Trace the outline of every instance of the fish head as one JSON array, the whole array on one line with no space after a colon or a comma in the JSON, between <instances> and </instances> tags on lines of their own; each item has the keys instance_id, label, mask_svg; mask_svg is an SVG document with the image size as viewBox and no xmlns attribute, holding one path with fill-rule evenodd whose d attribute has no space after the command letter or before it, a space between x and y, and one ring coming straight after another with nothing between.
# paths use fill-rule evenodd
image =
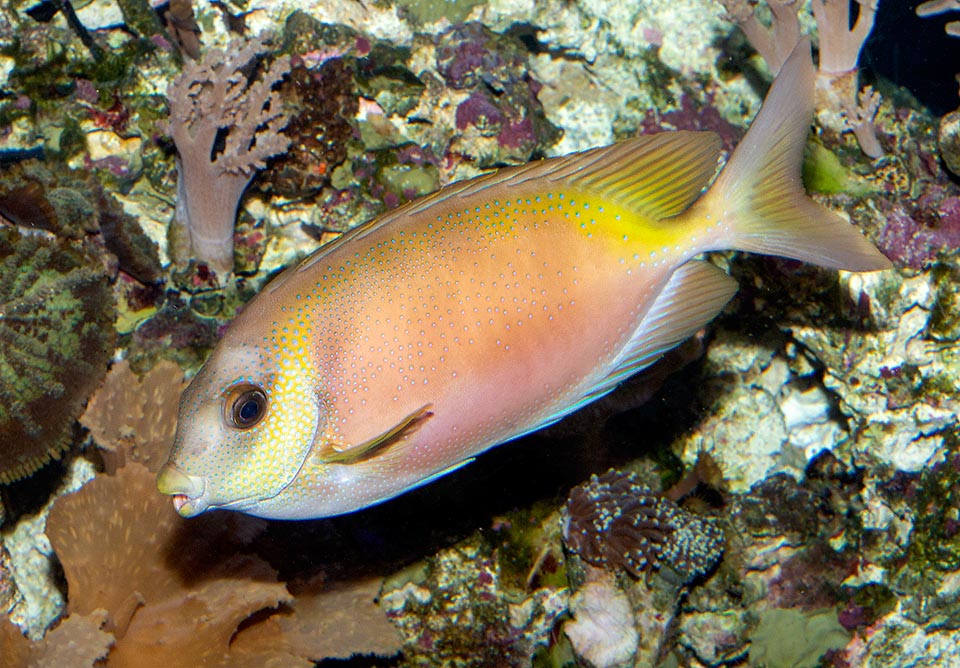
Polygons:
<instances>
[{"instance_id":1,"label":"fish head","mask_svg":"<svg viewBox=\"0 0 960 668\"><path fill-rule=\"evenodd\" d=\"M158 474L158 488L162 493L172 495L175 508L181 516L192 517L212 508L224 508L255 514L259 505L281 494L297 477L312 447L315 435L323 420L321 402L301 361L277 358L259 346L242 343L232 345L224 340L181 396L176 434L169 458Z\"/></svg>"}]
</instances>

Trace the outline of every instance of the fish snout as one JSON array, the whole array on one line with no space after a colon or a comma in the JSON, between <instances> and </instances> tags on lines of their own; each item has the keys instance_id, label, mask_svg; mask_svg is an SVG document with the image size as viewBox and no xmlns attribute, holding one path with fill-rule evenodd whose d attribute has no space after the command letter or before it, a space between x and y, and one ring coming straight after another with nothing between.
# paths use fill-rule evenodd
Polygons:
<instances>
[{"instance_id":1,"label":"fish snout","mask_svg":"<svg viewBox=\"0 0 960 668\"><path fill-rule=\"evenodd\" d=\"M173 496L173 503L176 510L182 517L191 517L199 514L207 508L207 503L201 500L207 486L203 478L186 474L167 463L161 469L157 478L157 487L161 493Z\"/></svg>"}]
</instances>

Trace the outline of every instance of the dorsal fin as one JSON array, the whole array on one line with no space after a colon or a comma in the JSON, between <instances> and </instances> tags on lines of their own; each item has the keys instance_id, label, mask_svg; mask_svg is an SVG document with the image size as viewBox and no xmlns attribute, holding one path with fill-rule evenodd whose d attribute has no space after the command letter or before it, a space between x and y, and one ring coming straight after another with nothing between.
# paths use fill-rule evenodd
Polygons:
<instances>
[{"instance_id":1,"label":"dorsal fin","mask_svg":"<svg viewBox=\"0 0 960 668\"><path fill-rule=\"evenodd\" d=\"M538 179L584 189L614 200L632 210L653 220L658 220L679 214L698 198L716 172L721 144L719 136L711 132L678 131L639 136L608 146L504 169L451 185L431 194L403 205L351 230L318 250L270 282L265 288L270 291L278 289L294 274L307 270L333 251L403 217L422 214L452 199L469 197L493 188L510 188Z\"/></svg>"},{"instance_id":2,"label":"dorsal fin","mask_svg":"<svg viewBox=\"0 0 960 668\"><path fill-rule=\"evenodd\" d=\"M552 181L563 181L569 185L596 192L654 220L659 220L679 214L695 201L707 186L717 170L721 144L719 136L711 132L677 131L640 136L609 146L570 156L559 162L554 170L543 176Z\"/></svg>"}]
</instances>

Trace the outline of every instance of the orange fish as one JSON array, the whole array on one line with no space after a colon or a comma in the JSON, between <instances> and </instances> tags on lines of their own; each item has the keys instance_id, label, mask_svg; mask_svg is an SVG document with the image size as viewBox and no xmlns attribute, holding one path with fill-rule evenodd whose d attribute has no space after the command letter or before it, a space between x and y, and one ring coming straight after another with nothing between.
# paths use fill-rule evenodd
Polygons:
<instances>
[{"instance_id":1,"label":"orange fish","mask_svg":"<svg viewBox=\"0 0 960 668\"><path fill-rule=\"evenodd\" d=\"M486 449L548 425L606 393L708 323L735 293L736 282L698 255L711 250L736 249L782 256L855 272L887 269L891 264L846 220L811 201L802 190L799 168L813 110L814 71L805 39L784 65L752 127L712 185L720 153L720 139L713 133L675 132L637 137L615 145L501 171L450 186L349 232L278 277L240 313L181 400L176 440L157 483L183 517L222 507L269 518L312 518L346 513L384 501L464 465Z\"/></svg>"}]
</instances>

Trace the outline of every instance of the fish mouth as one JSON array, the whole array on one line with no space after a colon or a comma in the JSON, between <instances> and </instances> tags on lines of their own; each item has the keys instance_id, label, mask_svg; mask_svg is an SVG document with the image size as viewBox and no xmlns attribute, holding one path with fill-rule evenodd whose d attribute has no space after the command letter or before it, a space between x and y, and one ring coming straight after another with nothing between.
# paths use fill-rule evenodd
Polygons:
<instances>
[{"instance_id":1,"label":"fish mouth","mask_svg":"<svg viewBox=\"0 0 960 668\"><path fill-rule=\"evenodd\" d=\"M157 478L157 487L161 493L171 495L176 512L183 517L193 517L203 512L209 505L203 498L206 487L206 482L204 478L186 474L167 463L160 471Z\"/></svg>"}]
</instances>

